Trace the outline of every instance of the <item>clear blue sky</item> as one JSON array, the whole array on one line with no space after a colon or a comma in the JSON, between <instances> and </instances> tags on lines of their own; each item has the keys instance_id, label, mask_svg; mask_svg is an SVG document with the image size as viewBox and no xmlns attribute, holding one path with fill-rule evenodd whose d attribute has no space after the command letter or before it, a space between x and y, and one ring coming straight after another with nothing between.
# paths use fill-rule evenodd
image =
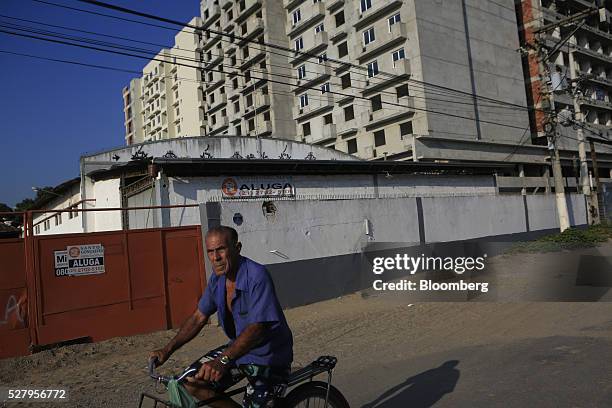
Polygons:
<instances>
[{"instance_id":1,"label":"clear blue sky","mask_svg":"<svg viewBox=\"0 0 612 408\"><path fill-rule=\"evenodd\" d=\"M12 206L23 199L35 196L31 186L54 186L79 175L79 156L85 153L124 145L123 113L121 90L135 74L98 69L39 60L0 53L0 64L3 82L0 100L0 143L2 154L0 162L0 201ZM0 14L14 17L85 30L99 32L171 46L178 27L171 31L55 7L30 0L0 0ZM29 54L140 71L145 64L144 60L12 36L0 32L0 50ZM185 22L199 15L199 0L149 0L145 1L107 0L110 3ZM161 23L103 9L72 0L48 0L58 4L160 24ZM0 17L0 25L19 24L80 36L93 36ZM124 42L128 45L156 49L153 46ZM113 39L96 37L100 40L118 42Z\"/></svg>"}]
</instances>

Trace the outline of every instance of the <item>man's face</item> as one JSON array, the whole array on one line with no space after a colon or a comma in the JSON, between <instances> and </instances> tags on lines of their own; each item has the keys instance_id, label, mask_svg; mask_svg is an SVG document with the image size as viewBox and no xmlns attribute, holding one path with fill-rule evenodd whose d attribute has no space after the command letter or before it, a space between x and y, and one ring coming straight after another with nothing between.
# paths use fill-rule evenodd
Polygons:
<instances>
[{"instance_id":1,"label":"man's face","mask_svg":"<svg viewBox=\"0 0 612 408\"><path fill-rule=\"evenodd\" d=\"M233 268L237 268L240 251L240 246L239 242L236 246L231 245L231 244L228 234L218 233L212 233L207 236L205 240L207 251L207 255L213 267L215 274L218 276L225 274Z\"/></svg>"}]
</instances>

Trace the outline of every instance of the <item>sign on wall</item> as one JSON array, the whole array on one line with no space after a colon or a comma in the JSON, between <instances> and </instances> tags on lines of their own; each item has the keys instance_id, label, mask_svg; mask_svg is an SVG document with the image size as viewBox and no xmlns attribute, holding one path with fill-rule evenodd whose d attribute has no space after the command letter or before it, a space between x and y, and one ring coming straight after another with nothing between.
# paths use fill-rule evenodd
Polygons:
<instances>
[{"instance_id":1,"label":"sign on wall","mask_svg":"<svg viewBox=\"0 0 612 408\"><path fill-rule=\"evenodd\" d=\"M66 250L58 251L54 251L55 263L55 276L79 276L105 273L104 258L104 247L100 244L90 244L84 245L67 246Z\"/></svg>"},{"instance_id":2,"label":"sign on wall","mask_svg":"<svg viewBox=\"0 0 612 408\"><path fill-rule=\"evenodd\" d=\"M295 187L291 179L278 177L253 177L249 178L243 177L228 177L223 179L221 184L222 196L226 199L249 198L267 198L290 197L295 197Z\"/></svg>"}]
</instances>

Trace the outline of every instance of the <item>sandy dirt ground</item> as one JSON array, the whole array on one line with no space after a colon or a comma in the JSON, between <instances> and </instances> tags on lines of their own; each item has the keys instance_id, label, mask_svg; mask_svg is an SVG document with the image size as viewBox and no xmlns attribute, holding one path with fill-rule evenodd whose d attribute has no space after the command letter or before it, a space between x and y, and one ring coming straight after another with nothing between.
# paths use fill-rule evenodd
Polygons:
<instances>
[{"instance_id":1,"label":"sandy dirt ground","mask_svg":"<svg viewBox=\"0 0 612 408\"><path fill-rule=\"evenodd\" d=\"M336 355L339 359L334 381L354 407L507 406L612 407L612 368L608 367L612 358L612 302L494 302L410 303L406 298L366 291L340 298L288 310L286 315L294 334L295 366L303 366L322 354ZM145 374L148 350L163 346L176 332L170 331L113 339L93 344L73 345L45 351L30 356L0 360L0 384L9 386L68 387L71 400L61 404L36 403L31 406L96 407L135 407L141 391L155 393L155 387ZM162 368L163 373L178 372L206 351L226 341L219 327L209 326L190 343L176 353ZM522 255L506 258L505 278L527 259ZM610 251L612 245L608 244L603 251Z\"/></svg>"}]
</instances>

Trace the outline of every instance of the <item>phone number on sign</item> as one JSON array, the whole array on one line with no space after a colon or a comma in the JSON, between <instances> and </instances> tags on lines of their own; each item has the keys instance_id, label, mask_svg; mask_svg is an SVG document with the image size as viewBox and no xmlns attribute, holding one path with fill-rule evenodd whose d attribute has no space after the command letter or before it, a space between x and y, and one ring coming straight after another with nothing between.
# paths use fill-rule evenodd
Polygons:
<instances>
[{"instance_id":1,"label":"phone number on sign","mask_svg":"<svg viewBox=\"0 0 612 408\"><path fill-rule=\"evenodd\" d=\"M4 388L0 394L3 400L65 400L69 397L66 389L48 389L26 388Z\"/></svg>"}]
</instances>

